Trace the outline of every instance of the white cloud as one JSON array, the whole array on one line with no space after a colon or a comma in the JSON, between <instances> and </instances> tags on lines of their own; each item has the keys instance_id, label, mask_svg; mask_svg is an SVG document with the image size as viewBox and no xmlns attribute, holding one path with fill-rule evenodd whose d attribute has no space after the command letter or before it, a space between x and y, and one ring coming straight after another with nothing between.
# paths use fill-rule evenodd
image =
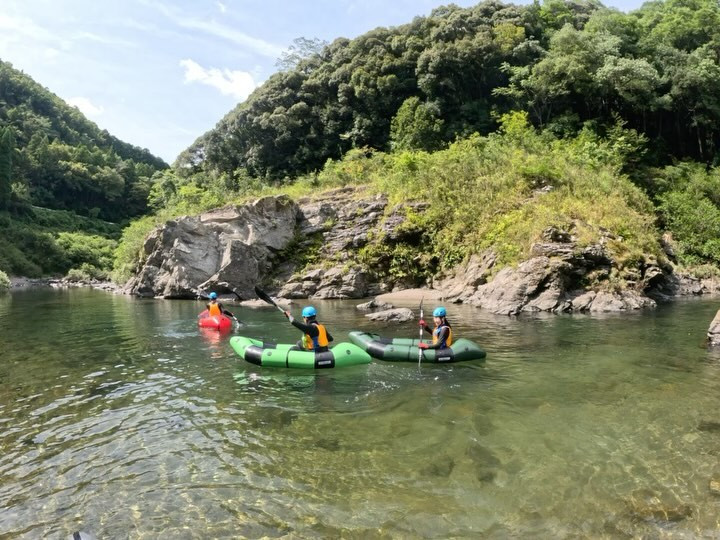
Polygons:
<instances>
[{"instance_id":1,"label":"white cloud","mask_svg":"<svg viewBox=\"0 0 720 540\"><path fill-rule=\"evenodd\" d=\"M227 9L226 5L219 1L217 2L216 2L219 9L221 13L226 13Z\"/></svg>"},{"instance_id":2,"label":"white cloud","mask_svg":"<svg viewBox=\"0 0 720 540\"><path fill-rule=\"evenodd\" d=\"M250 35L219 23L213 20L209 21L199 19L186 16L175 11L172 6L152 0L138 0L144 4L153 7L158 10L175 24L182 28L200 31L218 38L224 39L241 46L247 48L256 53L267 57L275 59L279 58L286 48Z\"/></svg>"},{"instance_id":3,"label":"white cloud","mask_svg":"<svg viewBox=\"0 0 720 540\"><path fill-rule=\"evenodd\" d=\"M46 29L36 24L31 20L27 18L21 18L0 14L0 29L4 34L17 37L30 38L39 41L52 41L53 37L52 33Z\"/></svg>"},{"instance_id":4,"label":"white cloud","mask_svg":"<svg viewBox=\"0 0 720 540\"><path fill-rule=\"evenodd\" d=\"M77 108L84 114L89 117L93 117L101 115L104 111L104 108L101 106L97 106L91 102L89 98L83 97L73 97L65 100L68 104Z\"/></svg>"},{"instance_id":5,"label":"white cloud","mask_svg":"<svg viewBox=\"0 0 720 540\"><path fill-rule=\"evenodd\" d=\"M205 68L194 61L190 59L180 60L180 64L185 70L184 78L186 83L197 82L211 86L217 89L224 95L230 95L241 101L247 98L250 93L258 86L249 72L235 70L212 68Z\"/></svg>"},{"instance_id":6,"label":"white cloud","mask_svg":"<svg viewBox=\"0 0 720 540\"><path fill-rule=\"evenodd\" d=\"M95 33L83 31L77 33L72 36L72 40L86 40L106 45L123 47L128 48L137 46L136 44L127 40L104 36Z\"/></svg>"},{"instance_id":7,"label":"white cloud","mask_svg":"<svg viewBox=\"0 0 720 540\"><path fill-rule=\"evenodd\" d=\"M195 19L180 19L176 21L181 27L192 29L199 30L219 38L225 39L241 46L246 47L259 54L272 58L278 58L285 50L285 48L271 43L261 39L253 37L213 21L208 22Z\"/></svg>"}]
</instances>

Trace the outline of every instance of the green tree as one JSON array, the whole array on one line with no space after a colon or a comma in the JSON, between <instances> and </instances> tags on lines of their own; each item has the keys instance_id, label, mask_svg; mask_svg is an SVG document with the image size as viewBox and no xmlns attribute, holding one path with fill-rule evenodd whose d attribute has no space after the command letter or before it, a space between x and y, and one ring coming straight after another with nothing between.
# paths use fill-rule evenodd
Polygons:
<instances>
[{"instance_id":1,"label":"green tree","mask_svg":"<svg viewBox=\"0 0 720 540\"><path fill-rule=\"evenodd\" d=\"M327 42L318 38L311 38L299 37L293 40L293 44L285 51L282 53L280 58L276 61L276 65L279 69L288 71L297 68L302 61L314 56L318 56L328 44Z\"/></svg>"},{"instance_id":2,"label":"green tree","mask_svg":"<svg viewBox=\"0 0 720 540\"><path fill-rule=\"evenodd\" d=\"M443 125L443 120L439 118L437 108L429 104L420 102L419 98L411 97L404 101L391 123L391 149L396 150L437 150L441 145L442 141L441 137Z\"/></svg>"}]
</instances>

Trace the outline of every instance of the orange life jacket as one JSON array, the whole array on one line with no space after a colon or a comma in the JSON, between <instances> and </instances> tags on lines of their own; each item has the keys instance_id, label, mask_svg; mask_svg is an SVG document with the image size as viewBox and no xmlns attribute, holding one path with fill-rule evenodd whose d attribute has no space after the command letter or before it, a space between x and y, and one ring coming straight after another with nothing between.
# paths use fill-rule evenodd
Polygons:
<instances>
[{"instance_id":1,"label":"orange life jacket","mask_svg":"<svg viewBox=\"0 0 720 540\"><path fill-rule=\"evenodd\" d=\"M302 340L304 348L308 350L316 350L320 347L327 347L329 343L326 330L323 324L316 323L312 323L318 328L319 334L316 338L312 338L309 334L305 334Z\"/></svg>"},{"instance_id":2,"label":"orange life jacket","mask_svg":"<svg viewBox=\"0 0 720 540\"><path fill-rule=\"evenodd\" d=\"M450 347L453 342L453 338L452 329L449 325L441 325L436 327L433 332L433 337L432 342L434 346L438 341L441 330L444 327L448 328L448 333L447 338L445 341L444 347Z\"/></svg>"},{"instance_id":3,"label":"orange life jacket","mask_svg":"<svg viewBox=\"0 0 720 540\"><path fill-rule=\"evenodd\" d=\"M210 302L208 308L208 314L210 317L223 315L222 314L222 312L218 303L216 302Z\"/></svg>"}]
</instances>

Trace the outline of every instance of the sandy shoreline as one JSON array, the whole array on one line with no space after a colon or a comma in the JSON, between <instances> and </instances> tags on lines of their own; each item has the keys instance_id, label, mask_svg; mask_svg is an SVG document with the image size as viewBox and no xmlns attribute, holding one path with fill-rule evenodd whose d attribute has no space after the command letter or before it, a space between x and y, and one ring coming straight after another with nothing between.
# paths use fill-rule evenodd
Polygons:
<instances>
[{"instance_id":1,"label":"sandy shoreline","mask_svg":"<svg viewBox=\"0 0 720 540\"><path fill-rule=\"evenodd\" d=\"M376 297L376 301L387 302L419 301L424 300L444 300L444 293L440 290L416 288L418 289L410 289L382 294Z\"/></svg>"}]
</instances>

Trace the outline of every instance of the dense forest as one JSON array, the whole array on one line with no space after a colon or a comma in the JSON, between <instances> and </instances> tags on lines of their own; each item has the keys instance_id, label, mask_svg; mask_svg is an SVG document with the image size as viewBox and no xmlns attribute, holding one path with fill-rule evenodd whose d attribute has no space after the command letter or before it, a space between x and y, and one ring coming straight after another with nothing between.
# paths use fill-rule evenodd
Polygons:
<instances>
[{"instance_id":1,"label":"dense forest","mask_svg":"<svg viewBox=\"0 0 720 540\"><path fill-rule=\"evenodd\" d=\"M620 119L648 138L649 157L657 164L666 164L673 158L691 158L707 163L715 163L720 139L720 8L716 0L673 0L648 2L640 9L628 14L603 7L599 2L551 0L520 6L489 0L469 9L448 5L398 28L379 28L352 40L338 39L281 70L180 156L178 164L187 169L277 180L317 170L330 158L338 159L351 148L366 146L381 150L408 149L435 150L472 133L488 134L496 129L498 116L512 110L527 110L534 125L564 137L574 135L590 122L598 131Z\"/></svg>"},{"instance_id":2,"label":"dense forest","mask_svg":"<svg viewBox=\"0 0 720 540\"><path fill-rule=\"evenodd\" d=\"M86 119L78 109L72 107L8 63L0 62L0 126L13 138L14 149L12 161L12 194L16 200L48 208L69 210L79 214L116 221L146 213L150 179L155 172L168 167L163 161L144 150L119 140Z\"/></svg>"},{"instance_id":3,"label":"dense forest","mask_svg":"<svg viewBox=\"0 0 720 540\"><path fill-rule=\"evenodd\" d=\"M74 268L80 275L104 277L112 266L114 248L124 222L147 212L147 200L154 174L167 168L167 164L147 151L119 140L86 119L82 113L7 63L0 61L0 230L0 269L12 274L35 276L51 273L65 273Z\"/></svg>"}]
</instances>

